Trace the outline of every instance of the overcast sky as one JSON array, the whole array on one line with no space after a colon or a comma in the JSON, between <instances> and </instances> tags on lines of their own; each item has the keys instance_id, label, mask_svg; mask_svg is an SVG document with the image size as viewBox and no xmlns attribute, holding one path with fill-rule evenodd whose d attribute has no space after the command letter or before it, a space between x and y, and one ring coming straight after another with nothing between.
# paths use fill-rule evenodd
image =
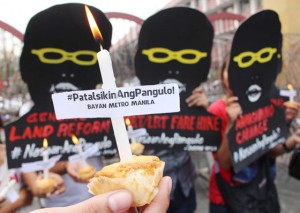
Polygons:
<instances>
[{"instance_id":1,"label":"overcast sky","mask_svg":"<svg viewBox=\"0 0 300 213\"><path fill-rule=\"evenodd\" d=\"M128 13L139 17L144 19L151 15L160 9L167 4L171 0L71 0L73 1L67 0L1 0L0 9L0 20L12 26L24 34L27 24L31 17L40 11L54 5L59 4L71 2L77 2L86 4L94 6L98 8L104 12L119 12Z\"/></svg>"}]
</instances>

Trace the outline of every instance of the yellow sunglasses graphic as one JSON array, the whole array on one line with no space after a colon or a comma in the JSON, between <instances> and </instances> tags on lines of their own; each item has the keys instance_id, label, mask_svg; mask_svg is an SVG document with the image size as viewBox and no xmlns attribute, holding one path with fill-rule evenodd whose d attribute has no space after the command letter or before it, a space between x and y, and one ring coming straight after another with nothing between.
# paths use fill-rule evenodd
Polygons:
<instances>
[{"instance_id":1,"label":"yellow sunglasses graphic","mask_svg":"<svg viewBox=\"0 0 300 213\"><path fill-rule=\"evenodd\" d=\"M193 64L197 63L203 58L207 57L207 53L206 52L202 52L198 50L192 49L185 49L177 51L173 51L166 48L158 47L153 47L155 48L146 49L142 50L142 54L143 54L148 56L148 60L155 63L166 63L172 60L176 60L184 64Z\"/></svg>"},{"instance_id":2,"label":"yellow sunglasses graphic","mask_svg":"<svg viewBox=\"0 0 300 213\"><path fill-rule=\"evenodd\" d=\"M243 52L233 58L233 61L237 63L240 68L245 68L249 67L254 63L257 61L257 62L262 63L270 62L273 56L277 51L277 48L267 47L265 47L256 52L253 52L249 51ZM280 54L278 54L278 59L280 56Z\"/></svg>"},{"instance_id":3,"label":"yellow sunglasses graphic","mask_svg":"<svg viewBox=\"0 0 300 213\"><path fill-rule=\"evenodd\" d=\"M59 64L64 62L68 60L74 62L74 63L79 65L86 66L94 65L97 61L97 54L95 51L87 50L81 50L73 52L68 52L61 49L55 48L42 48L40 49L33 49L32 48L31 53L38 56L39 60L43 63L50 64Z\"/></svg>"}]
</instances>

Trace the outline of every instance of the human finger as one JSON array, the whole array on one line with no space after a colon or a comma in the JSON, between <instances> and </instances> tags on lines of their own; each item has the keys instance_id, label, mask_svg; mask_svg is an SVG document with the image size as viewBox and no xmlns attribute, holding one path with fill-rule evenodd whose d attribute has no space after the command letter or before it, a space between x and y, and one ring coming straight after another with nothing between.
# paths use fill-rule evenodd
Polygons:
<instances>
[{"instance_id":1,"label":"human finger","mask_svg":"<svg viewBox=\"0 0 300 213\"><path fill-rule=\"evenodd\" d=\"M299 112L299 109L293 108L291 108L289 107L285 109L285 116L287 121L291 121L295 119L297 116Z\"/></svg>"},{"instance_id":2,"label":"human finger","mask_svg":"<svg viewBox=\"0 0 300 213\"><path fill-rule=\"evenodd\" d=\"M200 107L201 106L206 108L208 105L208 101L204 94L201 95L197 94L193 94L187 99L186 100L186 101L189 107L196 106Z\"/></svg>"},{"instance_id":3,"label":"human finger","mask_svg":"<svg viewBox=\"0 0 300 213\"><path fill-rule=\"evenodd\" d=\"M57 195L63 193L65 190L64 182L63 178L59 175L51 172L50 175L51 178L55 179L55 186L54 184L55 189L54 192L51 192ZM48 195L49 196L52 194Z\"/></svg>"},{"instance_id":4,"label":"human finger","mask_svg":"<svg viewBox=\"0 0 300 213\"><path fill-rule=\"evenodd\" d=\"M49 176L55 180L55 185L58 186L63 184L64 182L63 177L62 179L61 175L54 173L50 172Z\"/></svg>"},{"instance_id":5,"label":"human finger","mask_svg":"<svg viewBox=\"0 0 300 213\"><path fill-rule=\"evenodd\" d=\"M298 144L300 144L300 135L294 135L294 141Z\"/></svg>"},{"instance_id":6,"label":"human finger","mask_svg":"<svg viewBox=\"0 0 300 213\"><path fill-rule=\"evenodd\" d=\"M232 97L228 97L225 101L226 105L228 106L232 104L233 103L237 102L238 101L238 97L236 96L230 96Z\"/></svg>"},{"instance_id":7,"label":"human finger","mask_svg":"<svg viewBox=\"0 0 300 213\"><path fill-rule=\"evenodd\" d=\"M5 201L5 197L0 197L0 203L4 202Z\"/></svg>"},{"instance_id":8,"label":"human finger","mask_svg":"<svg viewBox=\"0 0 300 213\"><path fill-rule=\"evenodd\" d=\"M241 107L239 103L235 102L236 103L233 103L226 107L226 111L232 112L236 114L240 114L241 110L242 111Z\"/></svg>"},{"instance_id":9,"label":"human finger","mask_svg":"<svg viewBox=\"0 0 300 213\"><path fill-rule=\"evenodd\" d=\"M204 91L202 87L197 87L191 92L194 93L203 93Z\"/></svg>"},{"instance_id":10,"label":"human finger","mask_svg":"<svg viewBox=\"0 0 300 213\"><path fill-rule=\"evenodd\" d=\"M133 200L132 196L128 191L124 190L118 190L120 191L116 191L107 193L100 195L95 196L87 201L88 202L82 202L78 204L77 204L70 208L70 213L76 212L85 213L83 212L106 213L125 212L129 210L132 204Z\"/></svg>"},{"instance_id":11,"label":"human finger","mask_svg":"<svg viewBox=\"0 0 300 213\"><path fill-rule=\"evenodd\" d=\"M297 108L293 108L289 107L285 109L285 110L286 113L290 113L297 114L299 110Z\"/></svg>"},{"instance_id":12,"label":"human finger","mask_svg":"<svg viewBox=\"0 0 300 213\"><path fill-rule=\"evenodd\" d=\"M78 181L79 180L78 167L76 163L68 163L67 168L67 173L76 181Z\"/></svg>"},{"instance_id":13,"label":"human finger","mask_svg":"<svg viewBox=\"0 0 300 213\"><path fill-rule=\"evenodd\" d=\"M242 115L243 112L240 105L238 103L234 103L232 104L226 108L226 112L228 117L228 121L232 123L236 120L238 116Z\"/></svg>"},{"instance_id":14,"label":"human finger","mask_svg":"<svg viewBox=\"0 0 300 213\"><path fill-rule=\"evenodd\" d=\"M198 96L203 94L204 92L202 87L196 87L192 92L192 93L186 100L187 103L198 97Z\"/></svg>"},{"instance_id":15,"label":"human finger","mask_svg":"<svg viewBox=\"0 0 300 213\"><path fill-rule=\"evenodd\" d=\"M158 186L159 191L155 198L154 198L150 204L142 208L140 212L143 213L148 213L159 212L161 213L166 212L169 206L170 200L170 195L172 187L172 180L170 177L166 176L162 178L161 182L160 180L159 188Z\"/></svg>"},{"instance_id":16,"label":"human finger","mask_svg":"<svg viewBox=\"0 0 300 213\"><path fill-rule=\"evenodd\" d=\"M125 190L118 190L120 191L115 191L106 193L99 195L97 195L89 199L68 207L48 208L41 209L31 212L32 213L58 213L56 212L72 213L76 212L77 213L87 213L85 212L94 213L116 213L127 212L127 210L129 210L131 205L133 201L132 195L127 191Z\"/></svg>"},{"instance_id":17,"label":"human finger","mask_svg":"<svg viewBox=\"0 0 300 213\"><path fill-rule=\"evenodd\" d=\"M186 99L186 103L189 103L196 99L198 99L196 98L200 95L196 94L192 94Z\"/></svg>"},{"instance_id":18,"label":"human finger","mask_svg":"<svg viewBox=\"0 0 300 213\"><path fill-rule=\"evenodd\" d=\"M64 184L59 184L61 185L57 185L55 190L54 193L54 194L58 195L63 193L65 191L65 187Z\"/></svg>"},{"instance_id":19,"label":"human finger","mask_svg":"<svg viewBox=\"0 0 300 213\"><path fill-rule=\"evenodd\" d=\"M288 102L284 102L284 107L288 108L292 108L296 110L299 110L300 106L300 104L298 102L292 101L286 101Z\"/></svg>"},{"instance_id":20,"label":"human finger","mask_svg":"<svg viewBox=\"0 0 300 213\"><path fill-rule=\"evenodd\" d=\"M44 176L42 172L38 172L36 179L36 181L37 181L44 178Z\"/></svg>"}]
</instances>

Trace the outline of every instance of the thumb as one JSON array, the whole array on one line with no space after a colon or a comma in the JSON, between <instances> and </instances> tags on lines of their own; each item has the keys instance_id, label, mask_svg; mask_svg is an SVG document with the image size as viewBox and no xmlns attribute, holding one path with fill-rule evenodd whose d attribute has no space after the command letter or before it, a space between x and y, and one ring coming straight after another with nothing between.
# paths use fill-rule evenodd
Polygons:
<instances>
[{"instance_id":1,"label":"thumb","mask_svg":"<svg viewBox=\"0 0 300 213\"><path fill-rule=\"evenodd\" d=\"M118 212L119 213L127 211L130 207L133 201L132 195L127 191L123 190L118 190L120 191L115 191L95 196L87 200L75 205L70 207L67 212L73 213L74 212L83 213L87 212L92 213L114 213Z\"/></svg>"},{"instance_id":2,"label":"thumb","mask_svg":"<svg viewBox=\"0 0 300 213\"><path fill-rule=\"evenodd\" d=\"M143 213L149 213L166 212L169 207L170 198L170 194L172 189L172 180L170 177L166 176L167 177L163 177L159 185L159 191L155 198L152 201L150 205L142 207Z\"/></svg>"}]
</instances>

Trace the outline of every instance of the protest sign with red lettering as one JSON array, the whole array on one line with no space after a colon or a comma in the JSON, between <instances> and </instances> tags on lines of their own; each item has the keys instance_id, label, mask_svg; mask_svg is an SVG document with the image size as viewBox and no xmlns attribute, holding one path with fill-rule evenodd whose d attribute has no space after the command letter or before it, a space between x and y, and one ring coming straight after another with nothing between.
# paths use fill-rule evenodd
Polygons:
<instances>
[{"instance_id":1,"label":"protest sign with red lettering","mask_svg":"<svg viewBox=\"0 0 300 213\"><path fill-rule=\"evenodd\" d=\"M271 94L276 90L275 81L278 74L281 70L282 60L282 42L281 25L277 13L270 10L265 10L253 15L243 22L234 35L231 51L228 72L230 87L234 95L238 97L238 101L243 111L243 115L239 116L228 134L230 151L231 152L234 170L237 172L258 159L264 154L277 145L284 142L287 135L285 118L282 105L283 99Z\"/></svg>"},{"instance_id":2,"label":"protest sign with red lettering","mask_svg":"<svg viewBox=\"0 0 300 213\"><path fill-rule=\"evenodd\" d=\"M50 156L62 154L61 160L65 160L68 156L79 152L71 140L72 133L78 138L84 151L93 144L98 144L99 151L95 155L110 154L114 154L117 152L112 128L110 119L79 119L57 120L55 115L51 98L51 94L68 91L87 90L95 89L97 85L102 82L99 67L97 63L97 53L100 49L90 32L90 27L82 4L65 4L53 6L42 11L33 16L29 22L24 37L24 44L20 60L20 69L22 78L27 85L34 106L29 112L5 127L8 164L10 168L20 167L22 163L42 160L43 143L45 137L48 141L48 146L47 150ZM103 48L107 49L111 46L112 26L105 14L91 5L90 9L94 14L96 22L101 29L103 40L102 44Z\"/></svg>"},{"instance_id":3,"label":"protest sign with red lettering","mask_svg":"<svg viewBox=\"0 0 300 213\"><path fill-rule=\"evenodd\" d=\"M199 87L201 83L206 81L210 66L214 32L211 24L205 15L199 11L194 9L181 7L179 8L171 8L163 10L150 17L144 22L140 32L137 52L135 58L135 63L136 73L142 85L164 84L169 83L175 83L179 86L180 94L180 112L172 114L168 114L137 116L130 117L131 124L135 128L147 128L148 135L136 138L137 141L143 143L147 149L167 150L206 151L216 151L220 141L221 135L221 120L213 115L207 112L205 108L197 106L188 107L186 100L192 93L195 88ZM164 103L168 106L170 102Z\"/></svg>"}]
</instances>

